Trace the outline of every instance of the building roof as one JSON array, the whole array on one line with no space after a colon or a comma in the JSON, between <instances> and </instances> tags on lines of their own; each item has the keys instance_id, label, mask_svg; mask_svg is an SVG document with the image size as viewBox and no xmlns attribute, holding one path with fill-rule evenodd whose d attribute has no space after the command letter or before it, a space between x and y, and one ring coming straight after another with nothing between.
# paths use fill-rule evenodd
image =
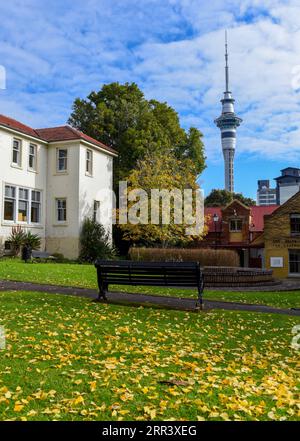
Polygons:
<instances>
[{"instance_id":1,"label":"building roof","mask_svg":"<svg viewBox=\"0 0 300 441\"><path fill-rule=\"evenodd\" d=\"M276 214L275 212L269 213L270 215L274 213L274 215L281 214L279 213L287 208L285 207L288 207L290 203L296 199L299 199L299 203L300 201L300 191L297 192L283 203L282 205L278 206L277 207Z\"/></svg>"},{"instance_id":2,"label":"building roof","mask_svg":"<svg viewBox=\"0 0 300 441\"><path fill-rule=\"evenodd\" d=\"M37 138L39 138L39 136L37 132L32 128L16 120L1 114L0 115L0 125L17 131L30 136Z\"/></svg>"},{"instance_id":3,"label":"building roof","mask_svg":"<svg viewBox=\"0 0 300 441\"><path fill-rule=\"evenodd\" d=\"M300 169L300 168L296 167L293 167L289 166L291 167L286 167L286 168L279 170L282 172L286 170L295 170L299 171Z\"/></svg>"},{"instance_id":4,"label":"building roof","mask_svg":"<svg viewBox=\"0 0 300 441\"><path fill-rule=\"evenodd\" d=\"M277 205L268 205L264 206L253 206L249 207L250 209L250 213L252 217L250 227L250 232L262 232L264 228L264 216L271 214L280 206ZM219 220L216 226L218 231L222 230L221 229L222 211L225 207L205 207L204 213L207 218L208 215L209 219L207 220L208 232L215 232L215 224L213 220L214 214L218 214Z\"/></svg>"},{"instance_id":5,"label":"building roof","mask_svg":"<svg viewBox=\"0 0 300 441\"><path fill-rule=\"evenodd\" d=\"M18 121L8 117L0 114L0 125L16 131L47 142L54 142L74 140L80 140L88 142L109 152L113 154L117 155L117 152L112 148L87 135L80 131L68 125L57 127L50 128L34 129Z\"/></svg>"},{"instance_id":6,"label":"building roof","mask_svg":"<svg viewBox=\"0 0 300 441\"><path fill-rule=\"evenodd\" d=\"M49 142L54 142L74 140L79 139L88 142L108 151L112 153L117 154L115 150L109 147L95 139L72 127L68 125L64 125L66 126L62 126L50 128L37 129L36 131L40 137L40 138Z\"/></svg>"},{"instance_id":7,"label":"building roof","mask_svg":"<svg viewBox=\"0 0 300 441\"><path fill-rule=\"evenodd\" d=\"M252 226L250 227L250 231L255 232L262 232L264 228L264 216L267 215L271 214L280 206L278 205L268 205L264 206L253 206L249 208L251 208L252 222Z\"/></svg>"},{"instance_id":8,"label":"building roof","mask_svg":"<svg viewBox=\"0 0 300 441\"><path fill-rule=\"evenodd\" d=\"M287 179L292 178L294 180L299 179L300 176L299 175L287 174L286 175L282 175L273 179L276 181L281 181L281 180L283 181Z\"/></svg>"}]
</instances>

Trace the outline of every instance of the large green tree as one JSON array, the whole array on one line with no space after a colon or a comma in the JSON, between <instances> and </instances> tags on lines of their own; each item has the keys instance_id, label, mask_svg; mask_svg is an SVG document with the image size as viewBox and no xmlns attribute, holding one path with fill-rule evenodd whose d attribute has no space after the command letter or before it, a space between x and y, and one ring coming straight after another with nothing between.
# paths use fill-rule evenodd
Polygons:
<instances>
[{"instance_id":1,"label":"large green tree","mask_svg":"<svg viewBox=\"0 0 300 441\"><path fill-rule=\"evenodd\" d=\"M73 110L68 122L73 126L100 141L116 149L119 155L115 162L114 169L115 185L121 179L125 179L135 167L138 160L143 159L147 153L173 153L178 160L191 159L195 166L195 173L200 174L205 168L205 157L201 131L191 127L187 132L181 127L177 112L165 103L154 100L147 100L142 92L135 83L127 84L112 83L103 86L100 91L90 93L86 99L76 99L73 105Z\"/></svg>"},{"instance_id":2,"label":"large green tree","mask_svg":"<svg viewBox=\"0 0 300 441\"><path fill-rule=\"evenodd\" d=\"M236 199L243 203L244 205L251 206L256 205L256 202L251 198L246 197L244 196L240 193L232 193L224 189L213 189L209 195L205 198L205 206L218 207L223 207L230 203L232 200Z\"/></svg>"}]
</instances>

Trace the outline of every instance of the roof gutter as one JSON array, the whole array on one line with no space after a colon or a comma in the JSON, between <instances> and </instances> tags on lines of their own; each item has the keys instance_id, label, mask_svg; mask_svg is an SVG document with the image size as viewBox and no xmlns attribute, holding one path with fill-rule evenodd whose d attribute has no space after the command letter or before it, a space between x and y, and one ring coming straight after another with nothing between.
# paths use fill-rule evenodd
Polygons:
<instances>
[{"instance_id":1,"label":"roof gutter","mask_svg":"<svg viewBox=\"0 0 300 441\"><path fill-rule=\"evenodd\" d=\"M35 137L24 132L20 130L14 129L3 124L0 124L0 128L2 128L6 130L11 133L13 133L18 135L22 134L21 135L26 137L29 139L37 141L43 144L48 144L47 141L44 140L38 137Z\"/></svg>"}]
</instances>

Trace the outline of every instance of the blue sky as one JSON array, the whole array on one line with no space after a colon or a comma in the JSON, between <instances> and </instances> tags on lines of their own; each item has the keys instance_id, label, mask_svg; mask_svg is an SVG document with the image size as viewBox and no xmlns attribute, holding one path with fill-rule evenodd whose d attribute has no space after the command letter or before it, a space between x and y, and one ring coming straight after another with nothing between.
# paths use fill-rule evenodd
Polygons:
<instances>
[{"instance_id":1,"label":"blue sky","mask_svg":"<svg viewBox=\"0 0 300 441\"><path fill-rule=\"evenodd\" d=\"M281 168L292 165L300 167L300 0L212 0L208 2L197 0L58 0L11 0L0 4L1 23L0 34L0 65L5 67L7 79L6 90L0 90L0 112L20 120L34 127L61 125L67 121L74 97L85 97L90 91L100 89L104 83L134 81L141 87L147 97L166 101L178 111L183 127L196 126L203 132L209 166L200 178L206 194L214 187L223 188L223 162L219 132L212 121L221 111L220 101L224 88L224 28L229 29L230 69L230 87L236 100L236 113L244 119L238 133L235 166L235 189L253 197L256 192L256 180L278 177Z\"/></svg>"}]
</instances>

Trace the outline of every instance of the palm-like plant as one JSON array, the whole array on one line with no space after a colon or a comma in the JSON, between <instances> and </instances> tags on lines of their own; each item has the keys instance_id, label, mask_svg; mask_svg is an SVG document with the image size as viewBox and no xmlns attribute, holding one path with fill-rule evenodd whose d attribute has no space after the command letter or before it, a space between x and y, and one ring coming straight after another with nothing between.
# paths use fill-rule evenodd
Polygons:
<instances>
[{"instance_id":1,"label":"palm-like plant","mask_svg":"<svg viewBox=\"0 0 300 441\"><path fill-rule=\"evenodd\" d=\"M23 247L25 246L32 250L36 250L40 248L41 244L41 239L38 235L34 234L33 235L30 231L26 232L23 229L19 224L18 226L12 227L12 231L10 236L8 239L12 246L13 254L15 257L19 255L22 248Z\"/></svg>"},{"instance_id":2,"label":"palm-like plant","mask_svg":"<svg viewBox=\"0 0 300 441\"><path fill-rule=\"evenodd\" d=\"M24 235L23 244L21 245L26 246L32 250L36 250L40 249L41 243L41 239L38 235L34 234L33 234L29 231Z\"/></svg>"},{"instance_id":3,"label":"palm-like plant","mask_svg":"<svg viewBox=\"0 0 300 441\"><path fill-rule=\"evenodd\" d=\"M12 227L12 231L10 236L8 239L12 246L13 256L18 256L24 243L25 233L21 226L15 226L17 227Z\"/></svg>"}]
</instances>

